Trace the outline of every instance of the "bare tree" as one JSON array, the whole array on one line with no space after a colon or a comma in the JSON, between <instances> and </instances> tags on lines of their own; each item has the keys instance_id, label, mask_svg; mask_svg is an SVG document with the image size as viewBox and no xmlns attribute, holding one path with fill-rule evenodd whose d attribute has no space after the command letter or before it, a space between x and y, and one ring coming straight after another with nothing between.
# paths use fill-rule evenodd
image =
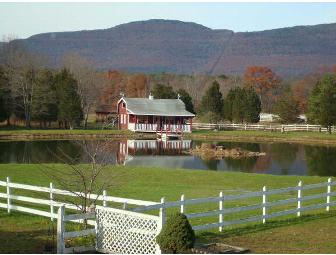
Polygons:
<instances>
[{"instance_id":1,"label":"bare tree","mask_svg":"<svg viewBox=\"0 0 336 255\"><path fill-rule=\"evenodd\" d=\"M66 202L76 206L77 209L83 213L87 213L91 205L96 205L98 199L107 188L111 186L113 176L112 175L108 168L109 163L112 163L110 157L111 153L109 147L113 145L108 140L94 141L76 141L80 154L74 157L62 149L59 149L51 154L64 164L62 167L48 164L40 164L42 170L48 177L52 179L59 188L66 190L74 194L74 199L67 199Z\"/></svg>"},{"instance_id":2,"label":"bare tree","mask_svg":"<svg viewBox=\"0 0 336 255\"><path fill-rule=\"evenodd\" d=\"M42 58L34 54L28 52L21 47L18 42L14 40L7 43L3 50L4 56L4 68L8 78L11 89L12 96L13 100L13 105L16 110L22 111L25 119L25 123L26 127L30 127L32 109L34 90L37 74L42 66Z\"/></svg>"},{"instance_id":3,"label":"bare tree","mask_svg":"<svg viewBox=\"0 0 336 255\"><path fill-rule=\"evenodd\" d=\"M107 78L102 74L93 69L89 61L85 58L77 54L74 53L65 55L63 60L63 64L74 76L78 83L78 87L77 92L80 98L82 110L84 115L84 128L88 127L87 126L88 118L90 112L94 106L96 106L101 88L106 84Z\"/></svg>"}]
</instances>

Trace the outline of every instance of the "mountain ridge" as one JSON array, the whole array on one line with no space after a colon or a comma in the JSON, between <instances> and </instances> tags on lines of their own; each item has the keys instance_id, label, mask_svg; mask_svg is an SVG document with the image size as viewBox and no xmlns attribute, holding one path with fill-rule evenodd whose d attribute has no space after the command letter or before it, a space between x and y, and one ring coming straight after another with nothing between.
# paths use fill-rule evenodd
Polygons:
<instances>
[{"instance_id":1,"label":"mountain ridge","mask_svg":"<svg viewBox=\"0 0 336 255\"><path fill-rule=\"evenodd\" d=\"M116 69L124 71L141 72L207 73L212 74L241 74L248 65L267 65L283 76L297 76L306 74L324 66L336 64L336 23L290 27L251 32L236 32L226 29L212 29L197 23L172 20L151 19L153 20L131 22L104 29L45 33L34 35L26 39L18 40L28 49L45 55L51 59L51 66L60 66L64 55L73 52L83 55L92 61L98 69Z\"/></svg>"}]
</instances>

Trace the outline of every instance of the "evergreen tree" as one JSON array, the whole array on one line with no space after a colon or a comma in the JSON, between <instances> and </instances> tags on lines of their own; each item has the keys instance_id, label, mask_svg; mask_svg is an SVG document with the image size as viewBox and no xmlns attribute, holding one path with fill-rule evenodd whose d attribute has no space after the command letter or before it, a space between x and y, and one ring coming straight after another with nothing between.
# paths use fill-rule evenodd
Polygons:
<instances>
[{"instance_id":1,"label":"evergreen tree","mask_svg":"<svg viewBox=\"0 0 336 255\"><path fill-rule=\"evenodd\" d=\"M155 84L157 85L154 85L151 92L154 97L154 98L159 99L175 99L177 98L177 94L176 93L171 86L168 86L160 84Z\"/></svg>"},{"instance_id":2,"label":"evergreen tree","mask_svg":"<svg viewBox=\"0 0 336 255\"><path fill-rule=\"evenodd\" d=\"M70 73L67 69L62 69L55 77L55 84L57 93L58 103L58 111L57 116L58 120L64 122L66 128L68 126L72 129L75 124L79 125L81 120L83 119L83 115L80 103L80 99L77 93L77 82Z\"/></svg>"},{"instance_id":3,"label":"evergreen tree","mask_svg":"<svg viewBox=\"0 0 336 255\"><path fill-rule=\"evenodd\" d=\"M206 114L210 112L216 115L220 118L222 116L223 108L223 104L224 102L222 94L220 91L220 87L217 81L214 81L213 83L206 92L201 101L201 106L200 110L201 114Z\"/></svg>"},{"instance_id":4,"label":"evergreen tree","mask_svg":"<svg viewBox=\"0 0 336 255\"><path fill-rule=\"evenodd\" d=\"M327 74L319 81L317 83L310 96L308 104L308 119L310 122L322 125L328 128L330 134L331 132L331 126L336 124L336 75Z\"/></svg>"},{"instance_id":5,"label":"evergreen tree","mask_svg":"<svg viewBox=\"0 0 336 255\"><path fill-rule=\"evenodd\" d=\"M291 123L296 122L300 111L299 110L299 102L295 99L291 89L289 88L291 87L287 87L279 99L275 106L275 111L280 117L284 123Z\"/></svg>"},{"instance_id":6,"label":"evergreen tree","mask_svg":"<svg viewBox=\"0 0 336 255\"><path fill-rule=\"evenodd\" d=\"M235 90L235 96L232 105L232 118L234 122L238 122L243 123L245 119L245 114L247 106L246 103L246 91L243 89L239 87L238 86Z\"/></svg>"},{"instance_id":7,"label":"evergreen tree","mask_svg":"<svg viewBox=\"0 0 336 255\"><path fill-rule=\"evenodd\" d=\"M3 69L3 68L0 67L0 121L4 121L7 120L7 124L9 124L9 119L11 114L12 108L12 103L11 92L9 84L9 81Z\"/></svg>"},{"instance_id":8,"label":"evergreen tree","mask_svg":"<svg viewBox=\"0 0 336 255\"><path fill-rule=\"evenodd\" d=\"M224 118L230 121L231 123L233 120L232 112L233 110L233 100L234 102L237 87L235 87L230 89L224 101L223 110Z\"/></svg>"},{"instance_id":9,"label":"evergreen tree","mask_svg":"<svg viewBox=\"0 0 336 255\"><path fill-rule=\"evenodd\" d=\"M57 120L57 104L56 89L52 72L48 70L44 70L39 73L35 87L35 91L33 96L32 113L32 120L43 121L45 127L47 121L53 121Z\"/></svg>"},{"instance_id":10,"label":"evergreen tree","mask_svg":"<svg viewBox=\"0 0 336 255\"><path fill-rule=\"evenodd\" d=\"M245 102L246 106L245 107L245 121L249 123L255 123L259 122L260 119L261 105L260 97L259 97L254 89L250 88L244 88L246 97Z\"/></svg>"},{"instance_id":11,"label":"evergreen tree","mask_svg":"<svg viewBox=\"0 0 336 255\"><path fill-rule=\"evenodd\" d=\"M183 89L179 89L177 92L180 96L180 98L184 103L187 111L192 112L190 113L195 113L194 108L192 101L192 98L187 91Z\"/></svg>"},{"instance_id":12,"label":"evergreen tree","mask_svg":"<svg viewBox=\"0 0 336 255\"><path fill-rule=\"evenodd\" d=\"M224 109L223 110L225 118L230 121L239 122L243 123L244 122L255 123L259 121L259 116L261 109L261 103L259 97L256 93L253 88L246 88L235 87L230 89L225 99Z\"/></svg>"}]
</instances>

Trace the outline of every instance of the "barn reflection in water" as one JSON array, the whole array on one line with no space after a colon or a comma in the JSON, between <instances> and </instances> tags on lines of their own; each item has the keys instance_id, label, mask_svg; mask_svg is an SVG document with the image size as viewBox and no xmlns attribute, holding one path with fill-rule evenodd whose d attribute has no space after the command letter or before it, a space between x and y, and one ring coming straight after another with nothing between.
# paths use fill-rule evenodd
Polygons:
<instances>
[{"instance_id":1,"label":"barn reflection in water","mask_svg":"<svg viewBox=\"0 0 336 255\"><path fill-rule=\"evenodd\" d=\"M117 155L117 164L127 164L131 162L133 163L139 160L141 161L141 165L144 165L144 160L148 161L149 165L156 164L152 160L158 161L157 163L163 160L168 161L174 162L174 158L187 157L191 157L186 152L192 148L192 140L170 140L166 141L156 140L125 140L119 142L119 149Z\"/></svg>"}]
</instances>

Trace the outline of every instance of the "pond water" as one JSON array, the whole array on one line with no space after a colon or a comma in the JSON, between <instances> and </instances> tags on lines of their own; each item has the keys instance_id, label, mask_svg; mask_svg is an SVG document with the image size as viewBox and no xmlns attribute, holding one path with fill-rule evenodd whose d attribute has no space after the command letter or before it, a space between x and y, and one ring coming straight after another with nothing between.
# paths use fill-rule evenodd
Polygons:
<instances>
[{"instance_id":1,"label":"pond water","mask_svg":"<svg viewBox=\"0 0 336 255\"><path fill-rule=\"evenodd\" d=\"M134 166L156 166L160 167L194 169L220 171L239 171L255 173L261 173L281 175L303 175L336 176L336 147L303 145L301 144L279 143L252 143L230 142L212 142L212 144L222 146L226 148L234 148L239 147L246 150L258 152L265 152L266 156L253 157L241 159L226 158L218 160L204 158L197 156L190 155L186 152L195 146L199 146L205 141L193 141L189 140L179 141L160 142L155 140L126 140L118 141L112 140L104 145L104 158L107 163L112 164L122 164ZM92 150L100 141L84 141L54 140L52 141L20 141L0 142L0 163L43 163L64 162L64 155L68 155L76 162L88 162L87 155L84 150Z\"/></svg>"}]
</instances>

